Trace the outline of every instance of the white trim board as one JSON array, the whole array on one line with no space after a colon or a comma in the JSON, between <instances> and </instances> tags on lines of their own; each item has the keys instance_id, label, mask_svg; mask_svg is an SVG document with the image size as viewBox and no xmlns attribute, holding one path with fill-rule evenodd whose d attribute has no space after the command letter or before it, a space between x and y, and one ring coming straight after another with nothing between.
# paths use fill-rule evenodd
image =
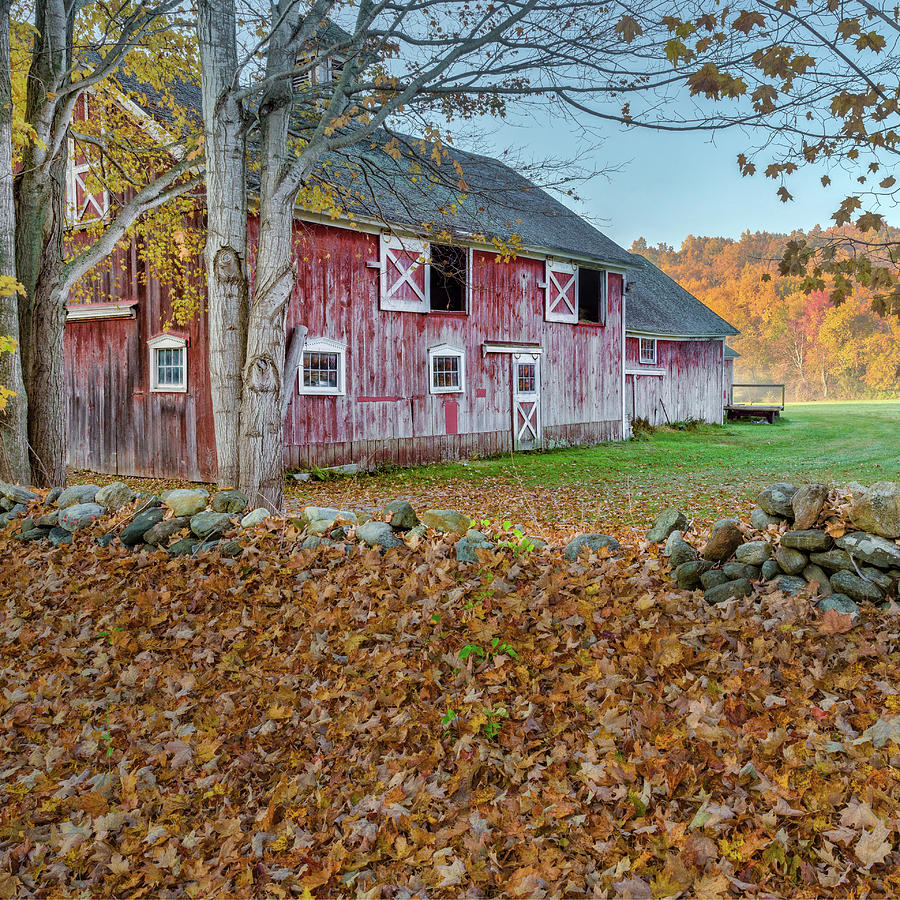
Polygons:
<instances>
[{"instance_id":1,"label":"white trim board","mask_svg":"<svg viewBox=\"0 0 900 900\"><path fill-rule=\"evenodd\" d=\"M542 355L544 351L542 347L538 344L507 342L497 342L486 341L482 343L483 357L490 353L505 354L513 354Z\"/></svg>"},{"instance_id":2,"label":"white trim board","mask_svg":"<svg viewBox=\"0 0 900 900\"><path fill-rule=\"evenodd\" d=\"M66 321L80 321L100 319L136 319L135 305L123 306L118 305L112 306L104 306L88 304L67 307Z\"/></svg>"},{"instance_id":3,"label":"white trim board","mask_svg":"<svg viewBox=\"0 0 900 900\"><path fill-rule=\"evenodd\" d=\"M625 375L629 375L642 376L642 375L651 376L663 377L665 374L664 370L659 368L625 368Z\"/></svg>"}]
</instances>

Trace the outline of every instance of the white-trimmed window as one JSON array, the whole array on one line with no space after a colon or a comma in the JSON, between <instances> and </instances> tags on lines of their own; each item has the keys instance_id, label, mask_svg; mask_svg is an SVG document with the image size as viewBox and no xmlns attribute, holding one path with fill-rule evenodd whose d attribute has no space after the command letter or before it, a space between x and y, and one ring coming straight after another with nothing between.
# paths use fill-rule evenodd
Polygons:
<instances>
[{"instance_id":1,"label":"white-trimmed window","mask_svg":"<svg viewBox=\"0 0 900 900\"><path fill-rule=\"evenodd\" d=\"M655 365L657 362L657 339L643 338L639 338L639 362L642 364L651 364Z\"/></svg>"},{"instance_id":2,"label":"white-trimmed window","mask_svg":"<svg viewBox=\"0 0 900 900\"><path fill-rule=\"evenodd\" d=\"M562 322L573 324L578 323L578 268L576 264L547 259L545 269L545 321Z\"/></svg>"},{"instance_id":3,"label":"white-trimmed window","mask_svg":"<svg viewBox=\"0 0 900 900\"><path fill-rule=\"evenodd\" d=\"M299 369L299 393L306 395L344 395L346 380L346 347L344 343L325 338L314 338L306 341Z\"/></svg>"},{"instance_id":4,"label":"white-trimmed window","mask_svg":"<svg viewBox=\"0 0 900 900\"><path fill-rule=\"evenodd\" d=\"M185 338L169 334L163 334L149 340L148 345L150 354L151 392L175 392L182 393L187 391L187 342Z\"/></svg>"},{"instance_id":5,"label":"white-trimmed window","mask_svg":"<svg viewBox=\"0 0 900 900\"><path fill-rule=\"evenodd\" d=\"M428 349L428 372L430 392L435 394L463 392L465 388L465 354L462 349L445 344Z\"/></svg>"}]
</instances>

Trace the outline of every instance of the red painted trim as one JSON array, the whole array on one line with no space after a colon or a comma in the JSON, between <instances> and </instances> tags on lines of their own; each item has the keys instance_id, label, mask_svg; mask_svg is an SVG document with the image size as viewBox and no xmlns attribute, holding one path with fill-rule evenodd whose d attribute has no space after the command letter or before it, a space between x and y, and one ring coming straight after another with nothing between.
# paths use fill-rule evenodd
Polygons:
<instances>
[{"instance_id":1,"label":"red painted trim","mask_svg":"<svg viewBox=\"0 0 900 900\"><path fill-rule=\"evenodd\" d=\"M357 402L392 402L399 401L403 399L401 396L362 396L357 398Z\"/></svg>"}]
</instances>

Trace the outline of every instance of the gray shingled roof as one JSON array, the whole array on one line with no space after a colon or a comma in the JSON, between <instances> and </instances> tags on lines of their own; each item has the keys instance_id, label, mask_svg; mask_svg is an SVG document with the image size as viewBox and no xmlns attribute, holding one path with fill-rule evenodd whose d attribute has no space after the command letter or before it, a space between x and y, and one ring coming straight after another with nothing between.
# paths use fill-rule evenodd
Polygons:
<instances>
[{"instance_id":1,"label":"gray shingled roof","mask_svg":"<svg viewBox=\"0 0 900 900\"><path fill-rule=\"evenodd\" d=\"M462 239L476 235L507 240L516 235L522 246L628 267L635 265L632 255L520 173L496 159L447 147L449 157L436 164L431 154L432 144L421 147L416 139L402 138L399 158L394 158L383 149L388 137L380 134L378 139L353 148L344 158L332 158L320 168L322 181L352 185L353 201L346 203L355 213L399 226L438 231L445 230Z\"/></svg>"},{"instance_id":2,"label":"gray shingled roof","mask_svg":"<svg viewBox=\"0 0 900 900\"><path fill-rule=\"evenodd\" d=\"M631 254L632 260L640 267L629 272L626 294L626 330L657 335L668 335L682 337L722 337L739 334L738 330L729 324L647 259L637 254Z\"/></svg>"},{"instance_id":3,"label":"gray shingled roof","mask_svg":"<svg viewBox=\"0 0 900 900\"><path fill-rule=\"evenodd\" d=\"M724 359L734 359L740 357L740 354L726 344L724 350Z\"/></svg>"}]
</instances>

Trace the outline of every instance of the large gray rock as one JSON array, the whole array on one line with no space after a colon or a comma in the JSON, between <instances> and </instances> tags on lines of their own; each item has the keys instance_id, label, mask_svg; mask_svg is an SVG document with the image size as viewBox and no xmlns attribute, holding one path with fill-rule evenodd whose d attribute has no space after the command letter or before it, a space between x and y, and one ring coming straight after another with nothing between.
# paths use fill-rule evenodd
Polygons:
<instances>
[{"instance_id":1,"label":"large gray rock","mask_svg":"<svg viewBox=\"0 0 900 900\"><path fill-rule=\"evenodd\" d=\"M788 532L782 536L781 541L782 546L809 552L817 552L831 549L834 543L833 539L824 531L819 529L810 529L808 530L796 530Z\"/></svg>"},{"instance_id":2,"label":"large gray rock","mask_svg":"<svg viewBox=\"0 0 900 900\"><path fill-rule=\"evenodd\" d=\"M723 527L727 525L738 527L740 526L740 519L733 517L728 517L715 520L709 533L714 534Z\"/></svg>"},{"instance_id":3,"label":"large gray rock","mask_svg":"<svg viewBox=\"0 0 900 900\"><path fill-rule=\"evenodd\" d=\"M854 532L837 540L837 546L847 551L856 559L880 568L888 569L900 567L900 547L893 543L881 537L861 532Z\"/></svg>"},{"instance_id":4,"label":"large gray rock","mask_svg":"<svg viewBox=\"0 0 900 900\"><path fill-rule=\"evenodd\" d=\"M59 517L60 513L58 510L54 510L49 513L36 518L35 523L35 527L44 527L55 528L59 523Z\"/></svg>"},{"instance_id":5,"label":"large gray rock","mask_svg":"<svg viewBox=\"0 0 900 900\"><path fill-rule=\"evenodd\" d=\"M318 536L327 535L339 522L347 522L355 524L358 520L356 514L352 511L326 507L306 506L301 514L300 521L305 527L308 534Z\"/></svg>"},{"instance_id":6,"label":"large gray rock","mask_svg":"<svg viewBox=\"0 0 900 900\"><path fill-rule=\"evenodd\" d=\"M51 544L58 546L66 544L71 544L73 541L73 532L59 526L54 526L49 532L47 537Z\"/></svg>"},{"instance_id":7,"label":"large gray rock","mask_svg":"<svg viewBox=\"0 0 900 900\"><path fill-rule=\"evenodd\" d=\"M841 614L849 614L854 618L858 618L861 612L860 608L852 599L845 595L838 593L833 593L820 600L817 604L817 608L823 613L832 610Z\"/></svg>"},{"instance_id":8,"label":"large gray rock","mask_svg":"<svg viewBox=\"0 0 900 900\"><path fill-rule=\"evenodd\" d=\"M480 549L493 549L493 544L485 539L479 539L474 536L480 533L469 531L467 535L459 540L456 545L456 558L458 562L465 564L477 564L479 561L476 551Z\"/></svg>"},{"instance_id":9,"label":"large gray rock","mask_svg":"<svg viewBox=\"0 0 900 900\"><path fill-rule=\"evenodd\" d=\"M384 518L391 526L394 530L403 531L408 531L420 524L417 516L412 506L408 500L402 499L397 499L388 503L383 510Z\"/></svg>"},{"instance_id":10,"label":"large gray rock","mask_svg":"<svg viewBox=\"0 0 900 900\"><path fill-rule=\"evenodd\" d=\"M435 509L425 510L422 519L423 523L429 528L435 531L449 533L456 533L462 535L469 529L471 520L469 516L451 510Z\"/></svg>"},{"instance_id":11,"label":"large gray rock","mask_svg":"<svg viewBox=\"0 0 900 900\"><path fill-rule=\"evenodd\" d=\"M885 538L893 539L900 538L900 482L879 482L872 485L864 495L856 500L850 510L850 521L861 531L872 533Z\"/></svg>"},{"instance_id":12,"label":"large gray rock","mask_svg":"<svg viewBox=\"0 0 900 900\"><path fill-rule=\"evenodd\" d=\"M782 574L781 568L776 559L770 559L763 563L761 567L761 576L766 582L774 579Z\"/></svg>"},{"instance_id":13,"label":"large gray rock","mask_svg":"<svg viewBox=\"0 0 900 900\"><path fill-rule=\"evenodd\" d=\"M191 538L184 538L173 543L167 548L170 555L175 557L192 555L201 543Z\"/></svg>"},{"instance_id":14,"label":"large gray rock","mask_svg":"<svg viewBox=\"0 0 900 900\"><path fill-rule=\"evenodd\" d=\"M300 550L315 550L322 546L334 546L334 542L328 538L316 535L308 535L300 545Z\"/></svg>"},{"instance_id":15,"label":"large gray rock","mask_svg":"<svg viewBox=\"0 0 900 900\"><path fill-rule=\"evenodd\" d=\"M753 590L751 582L746 579L739 579L721 584L706 591L704 597L707 603L713 605L724 602L728 600L743 597L750 596Z\"/></svg>"},{"instance_id":16,"label":"large gray rock","mask_svg":"<svg viewBox=\"0 0 900 900\"><path fill-rule=\"evenodd\" d=\"M14 537L21 542L30 542L44 539L48 536L50 529L33 527L22 531Z\"/></svg>"},{"instance_id":17,"label":"large gray rock","mask_svg":"<svg viewBox=\"0 0 900 900\"><path fill-rule=\"evenodd\" d=\"M169 519L164 519L154 525L144 533L143 538L144 542L151 545L166 545L171 537L179 531L189 526L191 520L187 517L176 517Z\"/></svg>"},{"instance_id":18,"label":"large gray rock","mask_svg":"<svg viewBox=\"0 0 900 900\"><path fill-rule=\"evenodd\" d=\"M828 494L828 488L822 484L816 483L802 486L793 496L791 502L793 513L795 528L802 530L813 528L817 523Z\"/></svg>"},{"instance_id":19,"label":"large gray rock","mask_svg":"<svg viewBox=\"0 0 900 900\"><path fill-rule=\"evenodd\" d=\"M867 566L860 567L859 573L864 578L876 585L885 592L888 592L894 583L894 578L888 573L876 568Z\"/></svg>"},{"instance_id":20,"label":"large gray rock","mask_svg":"<svg viewBox=\"0 0 900 900\"><path fill-rule=\"evenodd\" d=\"M8 484L4 482L0 482L0 495L13 503L27 504L39 499L39 495L35 492L27 488L18 485Z\"/></svg>"},{"instance_id":21,"label":"large gray rock","mask_svg":"<svg viewBox=\"0 0 900 900\"><path fill-rule=\"evenodd\" d=\"M713 569L703 573L700 577L700 581L704 589L708 590L731 581L725 572L721 569Z\"/></svg>"},{"instance_id":22,"label":"large gray rock","mask_svg":"<svg viewBox=\"0 0 900 900\"><path fill-rule=\"evenodd\" d=\"M143 542L143 536L147 531L163 519L165 510L160 507L151 507L135 515L122 531L120 535L121 542L126 546L135 546Z\"/></svg>"},{"instance_id":23,"label":"large gray rock","mask_svg":"<svg viewBox=\"0 0 900 900\"><path fill-rule=\"evenodd\" d=\"M752 581L758 579L760 575L760 567L746 564L736 561L730 561L723 565L722 570L729 580L747 579Z\"/></svg>"},{"instance_id":24,"label":"large gray rock","mask_svg":"<svg viewBox=\"0 0 900 900\"><path fill-rule=\"evenodd\" d=\"M885 595L881 588L851 572L841 570L832 575L830 583L833 591L844 594L858 602L864 602L878 603L884 600Z\"/></svg>"},{"instance_id":25,"label":"large gray rock","mask_svg":"<svg viewBox=\"0 0 900 900\"><path fill-rule=\"evenodd\" d=\"M809 585L814 582L818 584L817 594L822 597L827 596L832 592L828 575L823 569L816 565L810 564L804 568L802 575Z\"/></svg>"},{"instance_id":26,"label":"large gray rock","mask_svg":"<svg viewBox=\"0 0 900 900\"><path fill-rule=\"evenodd\" d=\"M740 562L750 565L756 566L760 566L771 557L773 552L771 544L766 541L752 541L738 547L735 553L736 559Z\"/></svg>"},{"instance_id":27,"label":"large gray rock","mask_svg":"<svg viewBox=\"0 0 900 900\"><path fill-rule=\"evenodd\" d=\"M777 581L777 588L787 594L795 594L802 590L806 589L807 583L804 578L790 575L786 575Z\"/></svg>"},{"instance_id":28,"label":"large gray rock","mask_svg":"<svg viewBox=\"0 0 900 900\"><path fill-rule=\"evenodd\" d=\"M848 570L855 570L854 565L849 553L845 550L837 549L834 549L823 552L813 553L810 556L810 562L823 568L829 571Z\"/></svg>"},{"instance_id":29,"label":"large gray rock","mask_svg":"<svg viewBox=\"0 0 900 900\"><path fill-rule=\"evenodd\" d=\"M792 498L797 491L796 487L788 483L776 483L765 488L757 495L756 502L768 516L779 516L785 518L793 518Z\"/></svg>"},{"instance_id":30,"label":"large gray rock","mask_svg":"<svg viewBox=\"0 0 900 900\"><path fill-rule=\"evenodd\" d=\"M253 510L241 519L241 527L246 529L261 524L267 519L269 512L267 508L260 507Z\"/></svg>"},{"instance_id":31,"label":"large gray rock","mask_svg":"<svg viewBox=\"0 0 900 900\"><path fill-rule=\"evenodd\" d=\"M177 517L193 516L206 508L209 498L209 493L204 489L176 489L165 492L162 496L162 501L173 513Z\"/></svg>"},{"instance_id":32,"label":"large gray rock","mask_svg":"<svg viewBox=\"0 0 900 900\"><path fill-rule=\"evenodd\" d=\"M743 534L735 524L725 523L712 533L701 555L706 560L720 561L728 559L743 541Z\"/></svg>"},{"instance_id":33,"label":"large gray rock","mask_svg":"<svg viewBox=\"0 0 900 900\"><path fill-rule=\"evenodd\" d=\"M754 529L764 531L771 525L777 525L786 520L782 517L768 515L761 507L756 507L751 511L750 518L751 525Z\"/></svg>"},{"instance_id":34,"label":"large gray rock","mask_svg":"<svg viewBox=\"0 0 900 900\"><path fill-rule=\"evenodd\" d=\"M75 504L62 509L58 521L60 527L72 532L91 524L106 512L103 506L91 502Z\"/></svg>"},{"instance_id":35,"label":"large gray rock","mask_svg":"<svg viewBox=\"0 0 900 900\"><path fill-rule=\"evenodd\" d=\"M712 563L702 560L695 560L681 564L674 572L674 577L680 588L687 590L692 590L698 588L701 584L701 576L712 568Z\"/></svg>"},{"instance_id":36,"label":"large gray rock","mask_svg":"<svg viewBox=\"0 0 900 900\"><path fill-rule=\"evenodd\" d=\"M246 510L249 501L245 494L238 490L233 489L216 492L213 496L211 505L213 510L220 513L237 514L242 513Z\"/></svg>"},{"instance_id":37,"label":"large gray rock","mask_svg":"<svg viewBox=\"0 0 900 900\"><path fill-rule=\"evenodd\" d=\"M670 565L673 570L682 564L697 559L699 555L696 549L681 538L679 532L672 532L666 545L667 554L669 558ZM677 540L671 540L677 535Z\"/></svg>"},{"instance_id":38,"label":"large gray rock","mask_svg":"<svg viewBox=\"0 0 900 900\"><path fill-rule=\"evenodd\" d=\"M74 485L63 490L56 499L56 507L63 509L78 504L83 504L93 502L97 493L100 489L97 485L91 484L82 484L80 485Z\"/></svg>"},{"instance_id":39,"label":"large gray rock","mask_svg":"<svg viewBox=\"0 0 900 900\"><path fill-rule=\"evenodd\" d=\"M390 524L384 522L370 521L356 527L356 537L370 546L388 548L402 546L403 542L394 532Z\"/></svg>"},{"instance_id":40,"label":"large gray rock","mask_svg":"<svg viewBox=\"0 0 900 900\"><path fill-rule=\"evenodd\" d=\"M93 498L95 502L109 510L117 510L129 503L134 499L134 493L127 485L120 481L116 481L102 487L98 490Z\"/></svg>"},{"instance_id":41,"label":"large gray rock","mask_svg":"<svg viewBox=\"0 0 900 900\"><path fill-rule=\"evenodd\" d=\"M654 542L664 542L670 534L677 530L683 532L689 522L683 512L676 508L672 507L662 511L656 518L653 525L647 534L647 540Z\"/></svg>"},{"instance_id":42,"label":"large gray rock","mask_svg":"<svg viewBox=\"0 0 900 900\"><path fill-rule=\"evenodd\" d=\"M204 540L215 535L220 535L231 526L231 519L227 514L210 511L196 513L190 519L190 527L193 534L197 537Z\"/></svg>"},{"instance_id":43,"label":"large gray rock","mask_svg":"<svg viewBox=\"0 0 900 900\"><path fill-rule=\"evenodd\" d=\"M595 552L605 548L614 553L622 548L620 544L614 537L597 533L576 536L566 546L563 551L563 556L570 561L577 560L581 552L585 549Z\"/></svg>"},{"instance_id":44,"label":"large gray rock","mask_svg":"<svg viewBox=\"0 0 900 900\"><path fill-rule=\"evenodd\" d=\"M775 559L782 571L788 575L795 575L801 573L808 563L807 556L798 550L791 548L782 546L775 552Z\"/></svg>"}]
</instances>

